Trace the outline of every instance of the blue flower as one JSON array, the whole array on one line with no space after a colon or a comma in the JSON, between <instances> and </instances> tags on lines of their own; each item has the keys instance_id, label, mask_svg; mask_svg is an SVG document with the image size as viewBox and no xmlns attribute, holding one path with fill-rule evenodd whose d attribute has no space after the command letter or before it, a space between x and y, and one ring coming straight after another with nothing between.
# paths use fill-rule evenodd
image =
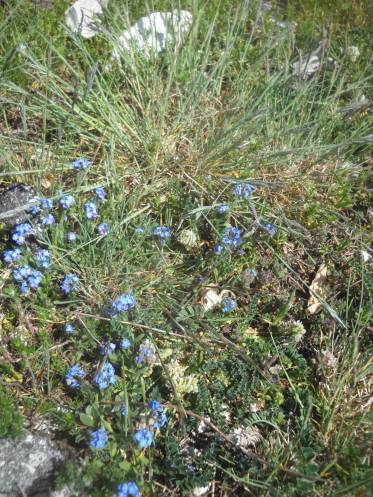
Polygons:
<instances>
[{"instance_id":1,"label":"blue flower","mask_svg":"<svg viewBox=\"0 0 373 497\"><path fill-rule=\"evenodd\" d=\"M276 234L277 230L276 226L270 223L265 223L267 224L262 225L263 229L271 236L274 236Z\"/></svg>"},{"instance_id":2,"label":"blue flower","mask_svg":"<svg viewBox=\"0 0 373 497\"><path fill-rule=\"evenodd\" d=\"M67 241L71 243L72 242L76 240L77 236L75 232L73 232L71 231L67 233Z\"/></svg>"},{"instance_id":3,"label":"blue flower","mask_svg":"<svg viewBox=\"0 0 373 497\"><path fill-rule=\"evenodd\" d=\"M80 382L79 380L83 379L86 375L86 373L82 368L77 365L72 365L69 369L65 377L65 381L68 386L72 388L79 388L80 386Z\"/></svg>"},{"instance_id":4,"label":"blue flower","mask_svg":"<svg viewBox=\"0 0 373 497\"><path fill-rule=\"evenodd\" d=\"M162 410L163 408L159 401L154 400L150 400L148 403L148 407L153 411L155 411Z\"/></svg>"},{"instance_id":5,"label":"blue flower","mask_svg":"<svg viewBox=\"0 0 373 497\"><path fill-rule=\"evenodd\" d=\"M106 236L108 233L108 224L106 223L102 223L97 226L97 230L100 236Z\"/></svg>"},{"instance_id":6,"label":"blue flower","mask_svg":"<svg viewBox=\"0 0 373 497\"><path fill-rule=\"evenodd\" d=\"M66 325L65 323L64 329L65 333L69 335L70 335L74 332L75 328L74 327L71 323L67 323Z\"/></svg>"},{"instance_id":7,"label":"blue flower","mask_svg":"<svg viewBox=\"0 0 373 497\"><path fill-rule=\"evenodd\" d=\"M17 261L21 258L22 254L20 249L16 248L17 249L9 250L4 250L2 256L4 263L9 264L10 264Z\"/></svg>"},{"instance_id":8,"label":"blue flower","mask_svg":"<svg viewBox=\"0 0 373 497\"><path fill-rule=\"evenodd\" d=\"M229 210L229 206L225 204L221 205L216 208L216 211L220 214L224 214L228 212Z\"/></svg>"},{"instance_id":9,"label":"blue flower","mask_svg":"<svg viewBox=\"0 0 373 497\"><path fill-rule=\"evenodd\" d=\"M61 207L66 210L70 208L75 204L75 200L73 196L71 195L63 195L60 200L59 202Z\"/></svg>"},{"instance_id":10,"label":"blue flower","mask_svg":"<svg viewBox=\"0 0 373 497\"><path fill-rule=\"evenodd\" d=\"M91 201L89 202L88 202L84 205L85 213L87 219L91 220L95 219L98 215L97 211L97 207L95 203Z\"/></svg>"},{"instance_id":11,"label":"blue flower","mask_svg":"<svg viewBox=\"0 0 373 497\"><path fill-rule=\"evenodd\" d=\"M218 255L222 253L224 249L223 245L219 244L214 247L214 253Z\"/></svg>"},{"instance_id":12,"label":"blue flower","mask_svg":"<svg viewBox=\"0 0 373 497\"><path fill-rule=\"evenodd\" d=\"M52 209L53 207L53 200L49 198L45 198L41 200L42 204L42 207L45 209Z\"/></svg>"},{"instance_id":13,"label":"blue flower","mask_svg":"<svg viewBox=\"0 0 373 497\"><path fill-rule=\"evenodd\" d=\"M121 338L119 345L119 346L121 350L126 350L130 348L132 344L130 340L127 338Z\"/></svg>"},{"instance_id":14,"label":"blue flower","mask_svg":"<svg viewBox=\"0 0 373 497\"><path fill-rule=\"evenodd\" d=\"M104 449L107 443L107 434L105 430L106 429L101 428L97 430L92 432L90 438L90 446L93 448L98 449Z\"/></svg>"},{"instance_id":15,"label":"blue flower","mask_svg":"<svg viewBox=\"0 0 373 497\"><path fill-rule=\"evenodd\" d=\"M224 246L229 247L236 247L240 245L241 241L241 233L239 229L239 228L231 226L230 226L226 228L221 241Z\"/></svg>"},{"instance_id":16,"label":"blue flower","mask_svg":"<svg viewBox=\"0 0 373 497\"><path fill-rule=\"evenodd\" d=\"M49 214L42 219L42 223L44 226L51 225L55 223L55 219L53 215L54 214Z\"/></svg>"},{"instance_id":17,"label":"blue flower","mask_svg":"<svg viewBox=\"0 0 373 497\"><path fill-rule=\"evenodd\" d=\"M120 410L121 417L122 415L123 417L127 415L127 411L126 404L124 403L122 403Z\"/></svg>"},{"instance_id":18,"label":"blue flower","mask_svg":"<svg viewBox=\"0 0 373 497\"><path fill-rule=\"evenodd\" d=\"M92 165L92 161L86 158L79 158L72 162L72 167L76 170L84 170L88 168Z\"/></svg>"},{"instance_id":19,"label":"blue flower","mask_svg":"<svg viewBox=\"0 0 373 497\"><path fill-rule=\"evenodd\" d=\"M152 420L153 422L152 427L155 429L160 429L166 424L168 420L163 407L159 402L155 400L150 400L147 406L151 409L152 413Z\"/></svg>"},{"instance_id":20,"label":"blue flower","mask_svg":"<svg viewBox=\"0 0 373 497\"><path fill-rule=\"evenodd\" d=\"M33 216L34 216L40 212L41 210L40 206L36 204L37 205L33 205L29 210L29 213Z\"/></svg>"},{"instance_id":21,"label":"blue flower","mask_svg":"<svg viewBox=\"0 0 373 497\"><path fill-rule=\"evenodd\" d=\"M115 299L114 300L111 305L112 309L112 315L113 317L117 316L118 313L127 312L132 309L136 305L136 301L133 295L134 294L129 293L127 294L123 294L119 296Z\"/></svg>"},{"instance_id":22,"label":"blue flower","mask_svg":"<svg viewBox=\"0 0 373 497\"><path fill-rule=\"evenodd\" d=\"M140 449L143 449L149 447L153 442L153 433L146 429L141 429L134 435L134 439Z\"/></svg>"},{"instance_id":23,"label":"blue flower","mask_svg":"<svg viewBox=\"0 0 373 497\"><path fill-rule=\"evenodd\" d=\"M117 493L116 497L140 497L140 492L136 483L132 482L128 482L126 483L122 483L118 485L117 489Z\"/></svg>"},{"instance_id":24,"label":"blue flower","mask_svg":"<svg viewBox=\"0 0 373 497\"><path fill-rule=\"evenodd\" d=\"M115 372L114 368L110 362L105 362L100 372L96 375L95 380L96 384L98 385L100 390L106 389L106 388L110 386L108 385L115 384Z\"/></svg>"},{"instance_id":25,"label":"blue flower","mask_svg":"<svg viewBox=\"0 0 373 497\"><path fill-rule=\"evenodd\" d=\"M152 427L154 430L160 429L159 430L168 422L168 419L166 415L163 411L158 411L153 414L152 418L153 422Z\"/></svg>"},{"instance_id":26,"label":"blue flower","mask_svg":"<svg viewBox=\"0 0 373 497\"><path fill-rule=\"evenodd\" d=\"M31 270L30 266L26 265L23 266L19 267L18 267L13 270L13 279L16 281L20 281L24 280L30 275L32 270Z\"/></svg>"},{"instance_id":27,"label":"blue flower","mask_svg":"<svg viewBox=\"0 0 373 497\"><path fill-rule=\"evenodd\" d=\"M37 251L36 255L36 259L38 266L42 267L42 268L46 269L49 267L50 263L50 259L51 255L49 251L44 249L41 249Z\"/></svg>"},{"instance_id":28,"label":"blue flower","mask_svg":"<svg viewBox=\"0 0 373 497\"><path fill-rule=\"evenodd\" d=\"M101 346L100 347L99 351L100 355L104 356L105 355L109 355L116 351L115 350L116 347L114 343L109 342Z\"/></svg>"},{"instance_id":29,"label":"blue flower","mask_svg":"<svg viewBox=\"0 0 373 497\"><path fill-rule=\"evenodd\" d=\"M27 265L24 265L13 270L13 279L18 282L20 282L20 290L23 295L28 295L31 289L37 289L42 281L42 273L39 271L31 268Z\"/></svg>"},{"instance_id":30,"label":"blue flower","mask_svg":"<svg viewBox=\"0 0 373 497\"><path fill-rule=\"evenodd\" d=\"M227 297L222 300L223 311L224 313L228 313L234 310L237 306L237 304L234 299L230 298L231 297Z\"/></svg>"},{"instance_id":31,"label":"blue flower","mask_svg":"<svg viewBox=\"0 0 373 497\"><path fill-rule=\"evenodd\" d=\"M153 228L152 232L154 236L156 236L163 240L170 238L171 234L171 233L170 229L166 226L159 226L154 228Z\"/></svg>"},{"instance_id":32,"label":"blue flower","mask_svg":"<svg viewBox=\"0 0 373 497\"><path fill-rule=\"evenodd\" d=\"M63 280L60 287L63 293L68 294L71 292L77 291L79 286L80 281L78 276L73 273L69 273L71 274L66 275Z\"/></svg>"},{"instance_id":33,"label":"blue flower","mask_svg":"<svg viewBox=\"0 0 373 497\"><path fill-rule=\"evenodd\" d=\"M26 239L26 237L32 234L32 228L30 224L28 223L23 223L18 225L14 228L14 229L11 235L11 237L12 241L18 245L21 245L25 243Z\"/></svg>"},{"instance_id":34,"label":"blue flower","mask_svg":"<svg viewBox=\"0 0 373 497\"><path fill-rule=\"evenodd\" d=\"M233 190L233 195L242 197L242 198L246 199L251 195L254 190L254 188L251 184L247 183L239 183L241 184L236 184Z\"/></svg>"},{"instance_id":35,"label":"blue flower","mask_svg":"<svg viewBox=\"0 0 373 497\"><path fill-rule=\"evenodd\" d=\"M98 199L102 201L105 200L106 193L103 187L99 187L95 189L96 197L97 195Z\"/></svg>"},{"instance_id":36,"label":"blue flower","mask_svg":"<svg viewBox=\"0 0 373 497\"><path fill-rule=\"evenodd\" d=\"M151 366L154 361L155 357L154 356L154 350L151 346L149 341L148 340L141 344L140 343L139 351L137 356L135 360L138 366L142 366L142 365L144 361L148 366Z\"/></svg>"},{"instance_id":37,"label":"blue flower","mask_svg":"<svg viewBox=\"0 0 373 497\"><path fill-rule=\"evenodd\" d=\"M145 229L142 227L137 227L135 230L135 234L140 235L144 234L145 233Z\"/></svg>"},{"instance_id":38,"label":"blue flower","mask_svg":"<svg viewBox=\"0 0 373 497\"><path fill-rule=\"evenodd\" d=\"M42 280L42 274L40 271L33 269L32 269L30 274L27 280L27 284L33 289L37 289L39 286Z\"/></svg>"}]
</instances>

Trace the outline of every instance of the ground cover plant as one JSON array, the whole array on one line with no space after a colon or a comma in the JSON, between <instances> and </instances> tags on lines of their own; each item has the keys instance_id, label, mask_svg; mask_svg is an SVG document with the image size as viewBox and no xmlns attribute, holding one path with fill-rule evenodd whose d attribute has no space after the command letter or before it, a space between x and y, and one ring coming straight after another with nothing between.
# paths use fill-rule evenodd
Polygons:
<instances>
[{"instance_id":1,"label":"ground cover plant","mask_svg":"<svg viewBox=\"0 0 373 497\"><path fill-rule=\"evenodd\" d=\"M32 186L36 194L25 221L11 228L1 224L0 315L1 338L0 436L17 437L24 421L32 428L35 419L46 419L75 455L55 483L71 482L86 496L238 496L372 496L371 445L371 221L371 63L368 2L287 2L265 9L261 2L130 2L112 1L104 13L99 34L89 42L67 31L62 20L68 2L56 2L44 11L29 2L6 2L0 9L1 84L0 185L4 188L19 182ZM193 15L193 26L181 45L147 58L136 52L121 52L116 41L123 28L150 11L188 9ZM316 52L320 63L312 75L299 63ZM113 48L120 52L119 62L111 59Z\"/></svg>"}]
</instances>

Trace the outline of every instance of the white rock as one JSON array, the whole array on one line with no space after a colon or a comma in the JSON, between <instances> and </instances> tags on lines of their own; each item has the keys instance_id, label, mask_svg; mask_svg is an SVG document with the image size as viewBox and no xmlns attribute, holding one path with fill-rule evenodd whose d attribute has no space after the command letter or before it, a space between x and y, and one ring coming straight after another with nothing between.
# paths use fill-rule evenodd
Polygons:
<instances>
[{"instance_id":1,"label":"white rock","mask_svg":"<svg viewBox=\"0 0 373 497\"><path fill-rule=\"evenodd\" d=\"M304 58L300 58L299 60L292 64L292 69L293 67L294 74L299 75L304 78L311 76L319 70L320 66L320 58L316 55L311 55Z\"/></svg>"},{"instance_id":2,"label":"white rock","mask_svg":"<svg viewBox=\"0 0 373 497\"><path fill-rule=\"evenodd\" d=\"M200 497L204 495L209 491L211 484L210 482L207 486L203 487L195 487L192 492L192 497Z\"/></svg>"},{"instance_id":3,"label":"white rock","mask_svg":"<svg viewBox=\"0 0 373 497\"><path fill-rule=\"evenodd\" d=\"M190 29L192 22L192 14L187 11L174 9L172 12L155 12L147 16L141 18L127 30L122 33L118 40L118 46L113 49L112 57L117 60L120 58L120 52L125 50L129 52L134 49L143 53L145 57L149 57L153 53L159 53L165 49L167 45L172 44L179 47L183 37Z\"/></svg>"},{"instance_id":4,"label":"white rock","mask_svg":"<svg viewBox=\"0 0 373 497\"><path fill-rule=\"evenodd\" d=\"M369 262L370 258L371 260L371 255L369 254L370 253L364 250L361 250L361 255L364 262Z\"/></svg>"},{"instance_id":5,"label":"white rock","mask_svg":"<svg viewBox=\"0 0 373 497\"><path fill-rule=\"evenodd\" d=\"M75 33L79 33L83 38L88 39L92 38L97 33L97 15L102 14L103 8L107 6L109 0L77 0L65 13L65 24Z\"/></svg>"}]
</instances>

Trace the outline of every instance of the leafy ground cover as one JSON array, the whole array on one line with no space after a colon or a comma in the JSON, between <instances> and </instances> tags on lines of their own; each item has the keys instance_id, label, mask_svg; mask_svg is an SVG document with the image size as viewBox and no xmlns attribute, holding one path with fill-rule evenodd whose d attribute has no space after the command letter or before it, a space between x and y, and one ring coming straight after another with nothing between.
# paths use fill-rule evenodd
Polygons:
<instances>
[{"instance_id":1,"label":"leafy ground cover","mask_svg":"<svg viewBox=\"0 0 373 497\"><path fill-rule=\"evenodd\" d=\"M41 417L52 423L77 454L58 481L69 480L90 496L113 496L119 485L134 482L142 495L208 495L303 496L372 495L370 390L372 369L370 247L371 93L369 12L365 2L318 2L310 1L275 5L273 11L258 13L258 4L242 2L182 3L194 16L192 30L180 48L146 60L138 54L123 54L118 65L109 58L122 27L151 11L176 7L169 0L153 4L112 2L103 19L103 30L94 40L85 41L66 32L62 23L66 2L56 2L50 10L35 10L33 3L6 3L1 8L1 186L22 182L33 186L42 199L26 224L10 232L2 227L0 406L6 415L0 420L0 435L17 436L23 419L30 424ZM321 65L312 77L294 69L293 62L317 49ZM118 489L118 495L137 495L134 485ZM356 59L350 46L357 46L360 54Z\"/></svg>"}]
</instances>

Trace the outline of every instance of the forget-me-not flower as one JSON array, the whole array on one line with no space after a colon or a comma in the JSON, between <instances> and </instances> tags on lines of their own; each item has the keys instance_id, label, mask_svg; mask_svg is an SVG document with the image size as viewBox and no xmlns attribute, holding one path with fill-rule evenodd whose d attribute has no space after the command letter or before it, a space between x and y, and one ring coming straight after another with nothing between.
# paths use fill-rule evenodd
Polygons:
<instances>
[{"instance_id":1,"label":"forget-me-not flower","mask_svg":"<svg viewBox=\"0 0 373 497\"><path fill-rule=\"evenodd\" d=\"M114 368L111 363L107 361L108 362L105 362L100 371L96 376L95 381L101 391L105 389L111 385L115 384L115 372Z\"/></svg>"},{"instance_id":2,"label":"forget-me-not flower","mask_svg":"<svg viewBox=\"0 0 373 497\"><path fill-rule=\"evenodd\" d=\"M134 435L134 439L140 449L143 449L149 447L153 442L153 433L150 431L146 429L141 429Z\"/></svg>"},{"instance_id":3,"label":"forget-me-not flower","mask_svg":"<svg viewBox=\"0 0 373 497\"><path fill-rule=\"evenodd\" d=\"M140 492L138 486L133 482L125 482L127 483L122 483L117 486L117 493L116 497L140 497Z\"/></svg>"},{"instance_id":4,"label":"forget-me-not flower","mask_svg":"<svg viewBox=\"0 0 373 497\"><path fill-rule=\"evenodd\" d=\"M60 287L63 293L68 294L70 293L78 290L80 281L79 277L75 274L73 273L69 273L71 274L66 275L63 280Z\"/></svg>"},{"instance_id":5,"label":"forget-me-not flower","mask_svg":"<svg viewBox=\"0 0 373 497\"><path fill-rule=\"evenodd\" d=\"M79 388L81 384L80 381L82 379L86 376L86 372L79 366L78 365L74 365L69 368L69 369L65 377L65 381L68 386L72 388Z\"/></svg>"},{"instance_id":6,"label":"forget-me-not flower","mask_svg":"<svg viewBox=\"0 0 373 497\"><path fill-rule=\"evenodd\" d=\"M76 170L84 170L88 168L92 165L92 161L86 158L79 158L72 162L72 167Z\"/></svg>"},{"instance_id":7,"label":"forget-me-not flower","mask_svg":"<svg viewBox=\"0 0 373 497\"><path fill-rule=\"evenodd\" d=\"M101 428L91 433L90 442L91 447L97 449L104 449L107 443L107 434L104 428Z\"/></svg>"}]
</instances>

